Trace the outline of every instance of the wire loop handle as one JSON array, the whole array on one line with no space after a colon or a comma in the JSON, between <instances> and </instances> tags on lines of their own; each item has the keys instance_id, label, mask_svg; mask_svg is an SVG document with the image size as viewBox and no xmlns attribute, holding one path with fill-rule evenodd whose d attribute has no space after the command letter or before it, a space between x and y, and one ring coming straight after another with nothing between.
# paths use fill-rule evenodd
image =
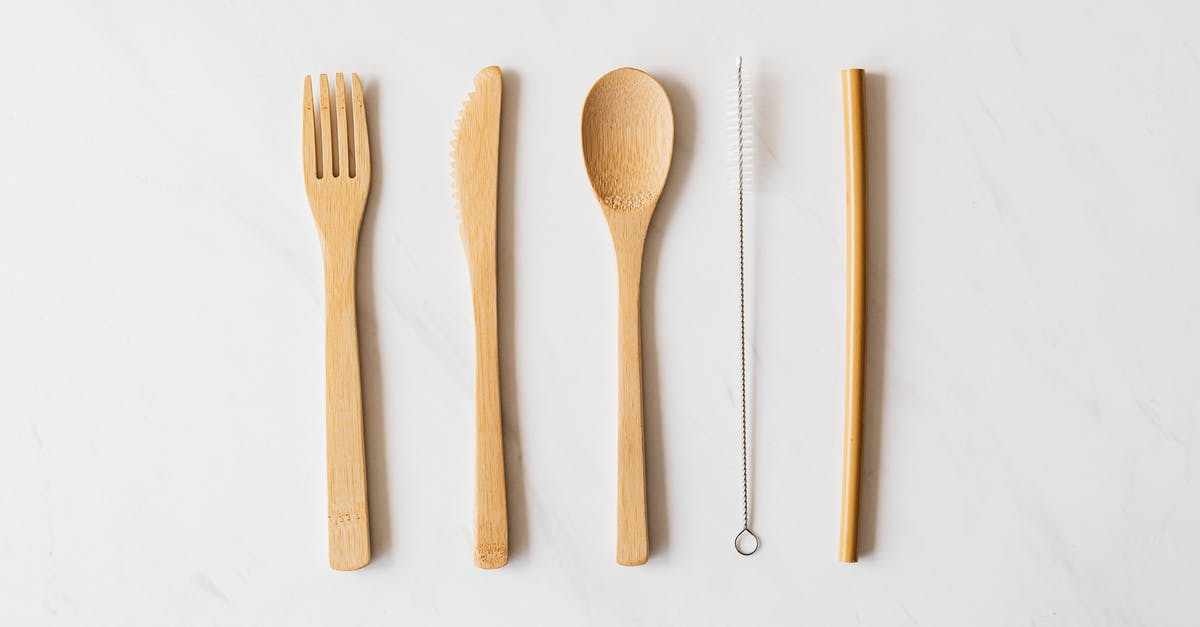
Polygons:
<instances>
[{"instance_id":1,"label":"wire loop handle","mask_svg":"<svg viewBox=\"0 0 1200 627\"><path fill-rule=\"evenodd\" d=\"M735 550L740 554L744 556L749 556L754 554L759 548L759 538L748 527L744 527L735 538L734 543ZM743 539L753 542L748 546L742 546L747 543Z\"/></svg>"}]
</instances>

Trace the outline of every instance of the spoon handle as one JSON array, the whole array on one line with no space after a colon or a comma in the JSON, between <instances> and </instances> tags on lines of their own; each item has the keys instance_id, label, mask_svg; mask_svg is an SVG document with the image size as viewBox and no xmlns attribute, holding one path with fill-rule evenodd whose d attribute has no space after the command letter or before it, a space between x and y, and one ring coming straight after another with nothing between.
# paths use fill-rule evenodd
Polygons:
<instances>
[{"instance_id":1,"label":"spoon handle","mask_svg":"<svg viewBox=\"0 0 1200 627\"><path fill-rule=\"evenodd\" d=\"M632 566L645 563L648 558L648 536L646 498L640 321L640 285L642 254L640 247L635 253L622 255L618 257L619 294L618 401L619 405L618 428L617 562L621 565Z\"/></svg>"}]
</instances>

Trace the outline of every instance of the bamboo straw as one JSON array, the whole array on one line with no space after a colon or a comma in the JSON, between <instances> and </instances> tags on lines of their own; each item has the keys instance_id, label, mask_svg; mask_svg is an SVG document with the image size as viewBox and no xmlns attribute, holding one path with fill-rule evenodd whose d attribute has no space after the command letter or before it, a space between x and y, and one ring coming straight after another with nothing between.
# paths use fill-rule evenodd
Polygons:
<instances>
[{"instance_id":1,"label":"bamboo straw","mask_svg":"<svg viewBox=\"0 0 1200 627\"><path fill-rule=\"evenodd\" d=\"M857 562L857 555L861 456L862 398L865 310L865 225L867 208L863 108L863 69L844 69L841 73L842 80L846 167L847 228L847 270L845 412L839 562Z\"/></svg>"}]
</instances>

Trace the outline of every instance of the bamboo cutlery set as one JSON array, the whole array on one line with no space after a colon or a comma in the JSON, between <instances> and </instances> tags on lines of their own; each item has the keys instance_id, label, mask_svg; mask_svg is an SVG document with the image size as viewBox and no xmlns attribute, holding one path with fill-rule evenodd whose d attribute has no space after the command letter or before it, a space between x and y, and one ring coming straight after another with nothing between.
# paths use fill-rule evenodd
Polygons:
<instances>
[{"instance_id":1,"label":"bamboo cutlery set","mask_svg":"<svg viewBox=\"0 0 1200 627\"><path fill-rule=\"evenodd\" d=\"M348 101L342 73L337 73L331 95L327 74L320 75L318 97L314 102L311 76L305 78L303 109L303 163L306 192L320 234L326 296L326 425L329 561L334 570L355 570L371 561L355 297L357 245L371 177L368 126L359 76L352 74ZM593 85L584 102L581 128L583 157L589 179L609 227L616 256L618 282L617 563L628 566L644 564L649 557L642 396L640 292L643 251L647 230L670 168L674 138L674 121L667 93L653 77L639 70L623 67L604 75ZM499 377L497 311L497 183L503 74L497 67L479 71L454 128L451 156L453 186L472 289L476 344L476 407L475 564L484 569L500 568L508 562L508 534ZM862 141L861 70L843 71L847 145L848 287L846 429L840 560L855 561L861 410L865 195ZM750 528L746 466L745 391L745 304L742 289L743 480L743 528L734 543L739 553L749 555L759 543ZM742 124L745 102L738 59L737 158L739 228L741 219L747 138Z\"/></svg>"}]
</instances>

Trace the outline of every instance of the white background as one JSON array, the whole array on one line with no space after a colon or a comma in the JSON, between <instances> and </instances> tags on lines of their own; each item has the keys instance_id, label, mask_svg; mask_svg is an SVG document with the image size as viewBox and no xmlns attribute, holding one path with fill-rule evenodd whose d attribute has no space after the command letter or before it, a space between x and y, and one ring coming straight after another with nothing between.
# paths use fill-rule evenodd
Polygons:
<instances>
[{"instance_id":1,"label":"white background","mask_svg":"<svg viewBox=\"0 0 1200 627\"><path fill-rule=\"evenodd\" d=\"M0 186L4 219L0 231L0 613L10 625L1121 625L1200 624L1197 379L1200 236L1200 7L1190 2L752 2L724 4L640 2L568 3L5 2L0 27ZM355 70L366 86L374 172L358 277L374 561L356 573L326 567L321 257L301 178L299 142L303 75ZM615 565L615 267L608 233L584 173L579 146L579 109L594 79L625 64L659 77L673 101L678 133L673 168L648 239L643 300L652 559L639 569ZM452 122L477 70L494 63L505 70L500 212L502 368L513 559L502 571L479 572L471 564L474 349L466 268L450 205L447 158ZM844 323L844 189L839 68L867 67L871 217L869 350L863 562L836 564ZM755 524L764 541L759 555L742 559L730 547L740 524L735 211L727 190L726 88L736 54L746 55L757 99L757 187L751 225Z\"/></svg>"}]
</instances>

